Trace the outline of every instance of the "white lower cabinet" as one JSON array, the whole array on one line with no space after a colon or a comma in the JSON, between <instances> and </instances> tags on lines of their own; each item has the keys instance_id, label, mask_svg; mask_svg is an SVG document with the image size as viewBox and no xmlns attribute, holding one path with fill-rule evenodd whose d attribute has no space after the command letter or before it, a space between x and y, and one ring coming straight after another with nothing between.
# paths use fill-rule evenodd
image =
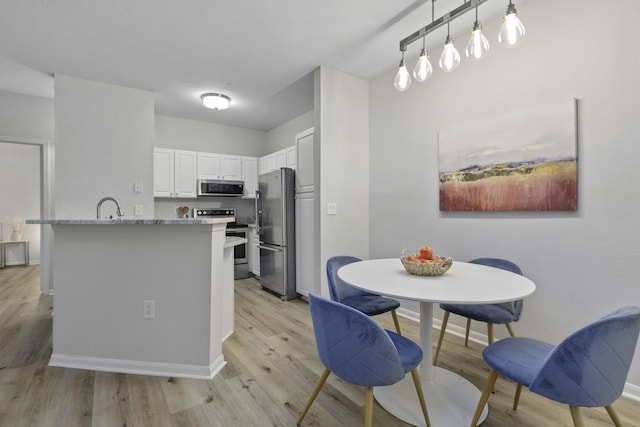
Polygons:
<instances>
[{"instance_id":1,"label":"white lower cabinet","mask_svg":"<svg viewBox=\"0 0 640 427\"><path fill-rule=\"evenodd\" d=\"M259 238L256 227L251 227L250 230L248 240L249 271L255 276L260 276L260 259Z\"/></svg>"},{"instance_id":2,"label":"white lower cabinet","mask_svg":"<svg viewBox=\"0 0 640 427\"><path fill-rule=\"evenodd\" d=\"M307 298L310 292L320 295L320 284L316 282L318 278L315 271L315 244L316 240L314 237L315 203L314 193L302 193L296 194L295 204L296 212L295 219L296 225L295 229L296 239L296 291Z\"/></svg>"}]
</instances>

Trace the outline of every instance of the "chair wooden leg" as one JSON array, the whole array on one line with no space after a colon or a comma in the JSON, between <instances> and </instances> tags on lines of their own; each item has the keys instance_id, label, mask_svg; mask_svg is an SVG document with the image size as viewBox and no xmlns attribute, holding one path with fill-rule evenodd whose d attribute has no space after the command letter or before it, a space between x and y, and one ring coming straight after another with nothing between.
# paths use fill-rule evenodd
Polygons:
<instances>
[{"instance_id":1,"label":"chair wooden leg","mask_svg":"<svg viewBox=\"0 0 640 427\"><path fill-rule=\"evenodd\" d=\"M325 369L323 373L319 379L306 405L298 419L296 425L300 425L302 421L325 382L330 373L329 369Z\"/></svg>"},{"instance_id":2,"label":"chair wooden leg","mask_svg":"<svg viewBox=\"0 0 640 427\"><path fill-rule=\"evenodd\" d=\"M372 425L373 400L373 387L367 387L365 393L365 416L364 423L365 427L371 427Z\"/></svg>"},{"instance_id":3,"label":"chair wooden leg","mask_svg":"<svg viewBox=\"0 0 640 427\"><path fill-rule=\"evenodd\" d=\"M467 318L466 325L465 340L464 344L466 348L468 345L469 333L470 335L471 319L469 318Z\"/></svg>"},{"instance_id":4,"label":"chair wooden leg","mask_svg":"<svg viewBox=\"0 0 640 427\"><path fill-rule=\"evenodd\" d=\"M493 326L495 326L491 323L487 323L488 340L488 344L490 345L493 344L494 340Z\"/></svg>"},{"instance_id":5,"label":"chair wooden leg","mask_svg":"<svg viewBox=\"0 0 640 427\"><path fill-rule=\"evenodd\" d=\"M399 323L397 315L396 310L392 310L391 313L396 330L398 335L402 335L401 332Z\"/></svg>"},{"instance_id":6,"label":"chair wooden leg","mask_svg":"<svg viewBox=\"0 0 640 427\"><path fill-rule=\"evenodd\" d=\"M444 336L450 313L447 311L445 311L444 314L442 321L440 333L437 344L436 351L433 357L433 364L435 365L437 361Z\"/></svg>"},{"instance_id":7,"label":"chair wooden leg","mask_svg":"<svg viewBox=\"0 0 640 427\"><path fill-rule=\"evenodd\" d=\"M514 398L513 406L513 410L517 410L517 405L518 407L519 400L521 393L522 388L522 384L517 384L517 386Z\"/></svg>"},{"instance_id":8,"label":"chair wooden leg","mask_svg":"<svg viewBox=\"0 0 640 427\"><path fill-rule=\"evenodd\" d=\"M622 423L614 409L611 405L609 405L605 407L605 408L611 419L616 427L622 427Z\"/></svg>"},{"instance_id":9,"label":"chair wooden leg","mask_svg":"<svg viewBox=\"0 0 640 427\"><path fill-rule=\"evenodd\" d=\"M508 323L506 324L505 325L511 337L515 337L515 335L511 326L512 325Z\"/></svg>"},{"instance_id":10,"label":"chair wooden leg","mask_svg":"<svg viewBox=\"0 0 640 427\"><path fill-rule=\"evenodd\" d=\"M571 405L569 405L572 418L574 425L574 427L584 427L584 423L582 418L580 414L579 407Z\"/></svg>"},{"instance_id":11,"label":"chair wooden leg","mask_svg":"<svg viewBox=\"0 0 640 427\"><path fill-rule=\"evenodd\" d=\"M498 372L494 370L491 370L488 377L487 382L484 388L479 402L470 425L470 427L476 427L483 410L485 404L486 404L495 384L498 377Z\"/></svg>"},{"instance_id":12,"label":"chair wooden leg","mask_svg":"<svg viewBox=\"0 0 640 427\"><path fill-rule=\"evenodd\" d=\"M413 370L412 369L411 373L416 390L427 427L431 427L430 420L428 414L427 408L424 397L423 391L418 372L417 368Z\"/></svg>"}]
</instances>

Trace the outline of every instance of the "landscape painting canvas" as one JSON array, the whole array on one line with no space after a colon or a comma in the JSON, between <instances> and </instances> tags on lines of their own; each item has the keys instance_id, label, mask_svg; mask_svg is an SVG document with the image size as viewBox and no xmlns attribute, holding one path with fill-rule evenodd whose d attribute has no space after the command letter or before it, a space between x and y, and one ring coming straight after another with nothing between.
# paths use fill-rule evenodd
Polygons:
<instances>
[{"instance_id":1,"label":"landscape painting canvas","mask_svg":"<svg viewBox=\"0 0 640 427\"><path fill-rule=\"evenodd\" d=\"M441 130L439 134L439 190L441 211L575 211L577 207L577 140L576 99L541 106L517 113L449 127Z\"/></svg>"}]
</instances>

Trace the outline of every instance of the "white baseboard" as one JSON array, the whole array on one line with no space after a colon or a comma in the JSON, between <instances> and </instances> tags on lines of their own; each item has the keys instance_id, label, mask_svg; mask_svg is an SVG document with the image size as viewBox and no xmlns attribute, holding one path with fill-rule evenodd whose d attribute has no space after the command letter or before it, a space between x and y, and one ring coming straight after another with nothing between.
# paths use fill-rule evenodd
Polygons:
<instances>
[{"instance_id":1,"label":"white baseboard","mask_svg":"<svg viewBox=\"0 0 640 427\"><path fill-rule=\"evenodd\" d=\"M625 383L625 385L622 396L635 401L640 401L640 386L629 383ZM470 331L469 340L484 345L488 345L488 339L487 335L478 332ZM413 321L419 322L419 313L405 309L400 308L396 311L398 315ZM465 334L465 327L461 327L454 324L448 323L447 328L447 333L464 338ZM433 326L439 330L441 329L442 323L441 319L433 318Z\"/></svg>"},{"instance_id":2,"label":"white baseboard","mask_svg":"<svg viewBox=\"0 0 640 427\"><path fill-rule=\"evenodd\" d=\"M150 362L77 356L57 354L53 353L49 362L49 366L101 371L108 372L182 378L210 380L215 377L220 370L227 364L222 354L209 366L174 364L170 363Z\"/></svg>"}]
</instances>

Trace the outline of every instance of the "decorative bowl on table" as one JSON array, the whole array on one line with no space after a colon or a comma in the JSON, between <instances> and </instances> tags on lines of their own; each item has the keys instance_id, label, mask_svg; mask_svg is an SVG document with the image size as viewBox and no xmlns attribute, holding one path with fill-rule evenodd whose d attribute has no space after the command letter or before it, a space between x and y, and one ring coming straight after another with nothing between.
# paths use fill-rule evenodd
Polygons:
<instances>
[{"instance_id":1,"label":"decorative bowl on table","mask_svg":"<svg viewBox=\"0 0 640 427\"><path fill-rule=\"evenodd\" d=\"M402 264L407 272L413 275L422 276L440 276L447 272L453 263L453 259L450 257L442 257L434 255L429 259L420 258L420 255L415 255L408 250L404 249L400 258Z\"/></svg>"}]
</instances>

